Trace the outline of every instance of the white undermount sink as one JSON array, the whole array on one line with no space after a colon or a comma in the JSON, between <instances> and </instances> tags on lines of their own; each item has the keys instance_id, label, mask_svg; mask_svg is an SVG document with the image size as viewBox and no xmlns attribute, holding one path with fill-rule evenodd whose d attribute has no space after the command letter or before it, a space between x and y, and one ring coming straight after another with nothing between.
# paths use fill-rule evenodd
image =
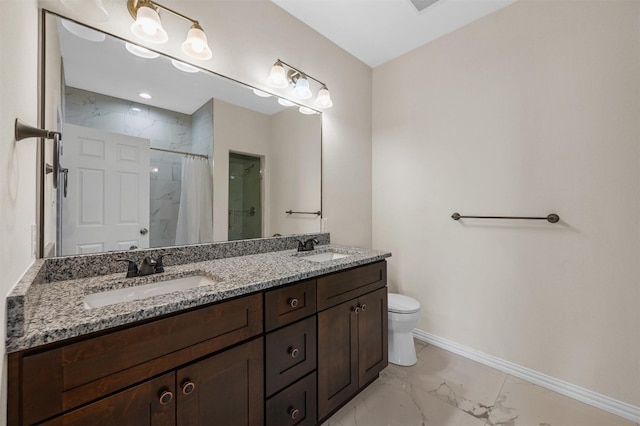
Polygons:
<instances>
[{"instance_id":1,"label":"white undermount sink","mask_svg":"<svg viewBox=\"0 0 640 426\"><path fill-rule=\"evenodd\" d=\"M85 295L84 304L86 309L96 308L129 301L144 299L155 296L182 290L211 285L217 282L205 276L188 276L190 277L179 278L147 284L100 292Z\"/></svg>"},{"instance_id":2,"label":"white undermount sink","mask_svg":"<svg viewBox=\"0 0 640 426\"><path fill-rule=\"evenodd\" d=\"M333 252L329 251L330 252L326 252L310 255L301 256L301 259L307 260L315 262L324 262L338 259L342 258L349 257L349 255L340 253Z\"/></svg>"}]
</instances>

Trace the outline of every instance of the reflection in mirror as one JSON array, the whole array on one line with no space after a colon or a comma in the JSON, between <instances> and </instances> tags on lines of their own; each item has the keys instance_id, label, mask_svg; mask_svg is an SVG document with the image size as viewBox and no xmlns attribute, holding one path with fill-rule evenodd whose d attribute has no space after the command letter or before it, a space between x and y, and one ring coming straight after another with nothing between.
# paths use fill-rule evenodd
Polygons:
<instances>
[{"instance_id":1,"label":"reflection in mirror","mask_svg":"<svg viewBox=\"0 0 640 426\"><path fill-rule=\"evenodd\" d=\"M54 190L48 175L43 184L43 231L41 236L45 255L67 255L168 246L314 232L320 231L320 217L315 215L287 215L285 211L317 211L321 209L321 114L303 115L298 112L298 105L288 107L248 86L65 20L48 12L45 19L44 103L44 125L62 132L60 155L61 170L59 190ZM44 162L50 162L54 154L46 144Z\"/></svg>"}]
</instances>

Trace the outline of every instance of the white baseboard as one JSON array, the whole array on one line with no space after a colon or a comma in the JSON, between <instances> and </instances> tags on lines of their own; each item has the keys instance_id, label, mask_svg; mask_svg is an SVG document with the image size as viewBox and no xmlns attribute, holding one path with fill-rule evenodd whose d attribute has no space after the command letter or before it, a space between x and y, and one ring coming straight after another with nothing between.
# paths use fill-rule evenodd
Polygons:
<instances>
[{"instance_id":1,"label":"white baseboard","mask_svg":"<svg viewBox=\"0 0 640 426\"><path fill-rule=\"evenodd\" d=\"M516 364L442 338L418 329L413 329L413 335L417 339L499 370L582 402L640 424L640 408L564 381Z\"/></svg>"}]
</instances>

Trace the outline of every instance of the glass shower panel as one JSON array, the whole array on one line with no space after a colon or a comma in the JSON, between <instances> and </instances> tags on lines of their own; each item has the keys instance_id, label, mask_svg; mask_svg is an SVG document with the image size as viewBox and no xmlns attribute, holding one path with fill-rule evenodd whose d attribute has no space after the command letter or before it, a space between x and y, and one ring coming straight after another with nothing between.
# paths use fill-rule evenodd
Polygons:
<instances>
[{"instance_id":1,"label":"glass shower panel","mask_svg":"<svg viewBox=\"0 0 640 426\"><path fill-rule=\"evenodd\" d=\"M262 233L261 180L261 158L253 156L234 153L230 153L229 160L229 190L228 213L228 240L235 240L262 237Z\"/></svg>"}]
</instances>

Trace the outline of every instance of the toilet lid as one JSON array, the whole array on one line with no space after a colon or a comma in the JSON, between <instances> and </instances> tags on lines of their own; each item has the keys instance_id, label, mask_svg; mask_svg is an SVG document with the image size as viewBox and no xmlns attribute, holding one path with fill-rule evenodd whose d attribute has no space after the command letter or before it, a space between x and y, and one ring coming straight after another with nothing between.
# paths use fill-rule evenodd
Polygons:
<instances>
[{"instance_id":1,"label":"toilet lid","mask_svg":"<svg viewBox=\"0 0 640 426\"><path fill-rule=\"evenodd\" d=\"M417 312L420 308L420 303L414 299L410 297L401 294L389 293L388 296L388 311L392 312L401 313L410 313Z\"/></svg>"}]
</instances>

